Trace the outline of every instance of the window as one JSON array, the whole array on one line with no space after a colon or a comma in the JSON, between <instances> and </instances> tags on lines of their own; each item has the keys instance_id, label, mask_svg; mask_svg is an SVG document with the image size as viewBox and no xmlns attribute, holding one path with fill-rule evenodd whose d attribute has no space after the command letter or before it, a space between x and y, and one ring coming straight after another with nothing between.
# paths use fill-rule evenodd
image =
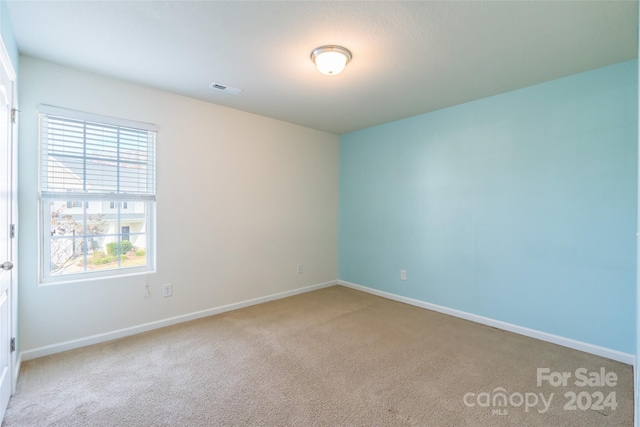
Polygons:
<instances>
[{"instance_id":1,"label":"window","mask_svg":"<svg viewBox=\"0 0 640 427\"><path fill-rule=\"evenodd\" d=\"M121 231L121 240L126 241L124 240L129 241L130 239L130 226L122 226Z\"/></svg>"},{"instance_id":2,"label":"window","mask_svg":"<svg viewBox=\"0 0 640 427\"><path fill-rule=\"evenodd\" d=\"M155 173L156 127L148 124L39 105L41 162L40 177L40 199L42 223L41 252L42 282L78 279L82 277L105 276L153 270L154 259Z\"/></svg>"}]
</instances>

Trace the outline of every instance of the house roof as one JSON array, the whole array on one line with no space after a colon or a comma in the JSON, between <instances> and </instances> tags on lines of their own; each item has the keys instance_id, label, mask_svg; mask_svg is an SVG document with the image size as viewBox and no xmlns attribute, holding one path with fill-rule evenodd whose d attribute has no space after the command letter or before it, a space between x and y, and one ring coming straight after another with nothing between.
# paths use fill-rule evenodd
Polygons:
<instances>
[{"instance_id":1,"label":"house roof","mask_svg":"<svg viewBox=\"0 0 640 427\"><path fill-rule=\"evenodd\" d=\"M340 134L478 99L637 57L638 1L510 1L506 2L406 1L373 2L285 1L248 2L242 1L80 1L8 1L7 5L20 53L61 64L126 80L237 109L333 133ZM344 73L333 77L320 74L309 59L312 49L325 44L342 44L354 54ZM213 81L243 90L237 96L208 88Z\"/></svg>"}]
</instances>

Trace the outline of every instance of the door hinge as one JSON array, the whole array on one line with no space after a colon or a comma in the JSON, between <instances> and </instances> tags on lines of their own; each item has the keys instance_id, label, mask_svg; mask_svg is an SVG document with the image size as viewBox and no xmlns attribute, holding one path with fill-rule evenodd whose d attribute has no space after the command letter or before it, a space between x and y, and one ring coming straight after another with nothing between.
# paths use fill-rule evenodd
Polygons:
<instances>
[{"instance_id":1,"label":"door hinge","mask_svg":"<svg viewBox=\"0 0 640 427\"><path fill-rule=\"evenodd\" d=\"M11 352L15 352L16 348L15 347L15 338L11 338L10 343L10 350Z\"/></svg>"},{"instance_id":2,"label":"door hinge","mask_svg":"<svg viewBox=\"0 0 640 427\"><path fill-rule=\"evenodd\" d=\"M11 224L10 227L10 238L15 238L15 224Z\"/></svg>"},{"instance_id":3,"label":"door hinge","mask_svg":"<svg viewBox=\"0 0 640 427\"><path fill-rule=\"evenodd\" d=\"M11 109L11 121L14 125L16 123L17 117L17 113L21 111L13 107L13 109Z\"/></svg>"}]
</instances>

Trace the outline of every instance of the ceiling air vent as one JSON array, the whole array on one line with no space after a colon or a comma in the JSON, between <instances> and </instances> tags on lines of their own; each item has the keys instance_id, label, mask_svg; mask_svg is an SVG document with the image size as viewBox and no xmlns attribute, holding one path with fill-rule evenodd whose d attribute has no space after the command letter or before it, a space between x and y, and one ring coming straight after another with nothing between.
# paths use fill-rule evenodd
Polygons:
<instances>
[{"instance_id":1,"label":"ceiling air vent","mask_svg":"<svg viewBox=\"0 0 640 427\"><path fill-rule=\"evenodd\" d=\"M215 82L213 82L209 87L216 90L222 91L227 93L234 94L234 95L239 93L243 90L237 88L225 85Z\"/></svg>"}]
</instances>

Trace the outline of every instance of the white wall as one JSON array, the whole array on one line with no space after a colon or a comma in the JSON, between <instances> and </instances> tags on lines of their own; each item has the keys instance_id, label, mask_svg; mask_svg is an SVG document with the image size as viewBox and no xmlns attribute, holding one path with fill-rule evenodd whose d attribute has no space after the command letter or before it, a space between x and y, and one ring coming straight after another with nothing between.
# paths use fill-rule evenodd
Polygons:
<instances>
[{"instance_id":1,"label":"white wall","mask_svg":"<svg viewBox=\"0 0 640 427\"><path fill-rule=\"evenodd\" d=\"M19 189L20 229L20 351L36 353L39 348L286 291L337 279L338 136L144 87L63 67L28 57L20 56ZM150 123L158 125L157 208L157 273L148 275L60 284L40 285L38 279L37 157L38 149L37 107L40 103ZM162 283L173 283L173 297L161 298ZM304 274L296 274L297 263L304 263ZM145 284L150 285L151 297L145 300Z\"/></svg>"}]
</instances>

